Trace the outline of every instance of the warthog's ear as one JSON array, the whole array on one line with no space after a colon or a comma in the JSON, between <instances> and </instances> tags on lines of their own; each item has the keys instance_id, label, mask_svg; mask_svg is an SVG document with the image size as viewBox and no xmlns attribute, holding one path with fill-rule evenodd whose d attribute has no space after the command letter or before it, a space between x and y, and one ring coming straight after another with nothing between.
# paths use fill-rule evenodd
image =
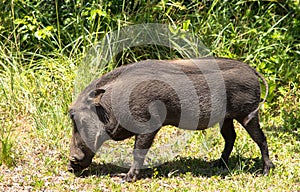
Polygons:
<instances>
[{"instance_id":1,"label":"warthog's ear","mask_svg":"<svg viewBox=\"0 0 300 192\"><path fill-rule=\"evenodd\" d=\"M102 94L106 92L104 91L106 90L98 88L90 92L89 97L90 98L92 99L94 104L96 105L100 105L100 101L102 96L104 95Z\"/></svg>"}]
</instances>

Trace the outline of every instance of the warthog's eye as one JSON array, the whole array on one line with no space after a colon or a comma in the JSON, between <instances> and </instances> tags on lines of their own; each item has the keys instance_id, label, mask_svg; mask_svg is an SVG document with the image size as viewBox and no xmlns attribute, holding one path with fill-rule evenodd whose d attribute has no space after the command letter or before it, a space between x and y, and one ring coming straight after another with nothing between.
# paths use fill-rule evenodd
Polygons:
<instances>
[{"instance_id":1,"label":"warthog's eye","mask_svg":"<svg viewBox=\"0 0 300 192\"><path fill-rule=\"evenodd\" d=\"M69 111L69 115L71 119L74 119L75 111L74 109L70 109Z\"/></svg>"}]
</instances>

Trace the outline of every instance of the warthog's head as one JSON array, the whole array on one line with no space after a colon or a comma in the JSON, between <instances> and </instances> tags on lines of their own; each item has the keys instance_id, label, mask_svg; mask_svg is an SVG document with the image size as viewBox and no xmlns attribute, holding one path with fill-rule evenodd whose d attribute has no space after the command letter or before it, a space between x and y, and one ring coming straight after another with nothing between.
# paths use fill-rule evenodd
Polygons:
<instances>
[{"instance_id":1,"label":"warthog's head","mask_svg":"<svg viewBox=\"0 0 300 192\"><path fill-rule=\"evenodd\" d=\"M109 137L106 133L104 129L104 124L107 119L105 116L106 113L104 109L100 104L100 99L105 91L102 89L97 89L87 94L80 94L76 101L69 110L69 114L73 124L73 129L70 149L70 153L68 169L69 171L76 172L80 171L86 168L90 165L95 154L97 150L105 140L109 139Z\"/></svg>"}]
</instances>

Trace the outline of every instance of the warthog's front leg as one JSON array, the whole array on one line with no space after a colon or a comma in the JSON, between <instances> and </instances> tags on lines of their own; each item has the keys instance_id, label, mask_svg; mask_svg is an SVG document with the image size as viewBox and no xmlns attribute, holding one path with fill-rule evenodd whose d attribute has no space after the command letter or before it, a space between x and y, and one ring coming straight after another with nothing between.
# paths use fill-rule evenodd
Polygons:
<instances>
[{"instance_id":1,"label":"warthog's front leg","mask_svg":"<svg viewBox=\"0 0 300 192\"><path fill-rule=\"evenodd\" d=\"M154 132L146 134L136 135L135 140L133 155L134 156L134 160L129 171L126 175L124 179L125 181L129 182L137 180L140 172L141 167L142 168L144 161L146 155L153 142L153 140L158 130L157 130Z\"/></svg>"}]
</instances>

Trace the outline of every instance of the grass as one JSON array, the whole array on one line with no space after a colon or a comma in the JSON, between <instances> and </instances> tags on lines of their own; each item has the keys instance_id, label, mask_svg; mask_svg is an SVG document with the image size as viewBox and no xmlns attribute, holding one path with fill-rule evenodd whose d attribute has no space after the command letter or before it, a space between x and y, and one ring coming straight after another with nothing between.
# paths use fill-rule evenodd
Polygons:
<instances>
[{"instance_id":1,"label":"grass","mask_svg":"<svg viewBox=\"0 0 300 192\"><path fill-rule=\"evenodd\" d=\"M146 7L141 6L144 1L138 1L134 13L123 3L119 14L113 4L104 5L108 8L104 13L98 7L88 15L90 7L84 8L81 16L79 7L75 7L77 12L65 10L69 15L68 25L56 28L58 18L51 28L41 24L44 19L51 25L51 18L56 18L58 12L54 10L55 17L44 16L37 11L33 16L14 20L13 30L4 30L0 46L0 191L34 190L65 191L300 191L300 145L299 114L300 96L299 87L300 61L299 52L300 44L299 39L300 23L296 13L299 13L299 1L288 1L290 7L285 7L278 1L253 1L223 2L215 0L197 4L163 1L156 4L148 2ZM209 129L204 132L193 132L178 156L168 159L164 164L143 171L143 178L134 183L122 183L120 174L129 171L112 163L113 157L108 154L98 154L94 159L94 163L79 177L67 171L68 156L71 133L71 124L67 112L72 100L73 93L77 91L74 84L78 68L84 59L87 48L103 36L105 32L123 26L144 21L151 22L167 23L178 29L189 31L201 39L214 55L240 59L252 65L266 77L270 85L270 92L267 103L262 107L261 124L269 142L270 156L276 167L268 176L262 176L260 171L262 166L259 150L243 128L236 124L237 138L227 170L209 167L220 156L224 145L218 128ZM158 46L152 47L137 47L123 52L117 62L123 64L149 58L165 59L182 56L178 52ZM156 140L153 147L159 150L159 146L168 142L177 129L165 127ZM133 140L119 142L112 142L108 145L131 149ZM35 32L26 29L39 29L39 39L34 36ZM39 5L27 3L33 11ZM0 21L8 22L8 18L1 15ZM108 71L114 67L109 66ZM92 27L86 27L90 23Z\"/></svg>"}]
</instances>

